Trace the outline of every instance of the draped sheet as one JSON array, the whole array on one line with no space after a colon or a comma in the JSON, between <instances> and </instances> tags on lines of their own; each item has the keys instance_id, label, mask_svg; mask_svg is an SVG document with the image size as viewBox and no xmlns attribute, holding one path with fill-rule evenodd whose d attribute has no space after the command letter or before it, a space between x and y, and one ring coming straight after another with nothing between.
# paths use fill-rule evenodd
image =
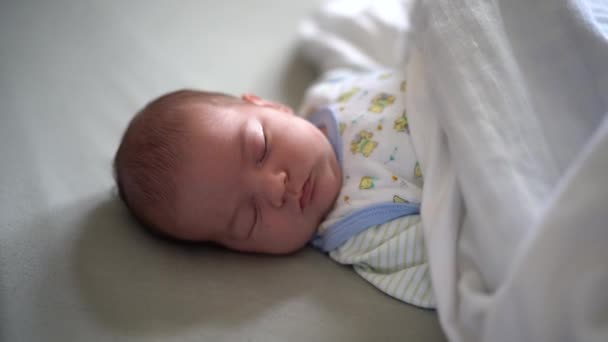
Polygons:
<instances>
[{"instance_id":1,"label":"draped sheet","mask_svg":"<svg viewBox=\"0 0 608 342\"><path fill-rule=\"evenodd\" d=\"M441 323L450 341L604 341L608 339L608 295L603 290L608 282L608 168L608 6L602 1L582 0L439 0L435 1L333 2L301 25L304 54L323 70L339 67L370 69L380 66L408 67L408 117L425 178L422 211L433 281Z\"/></svg>"}]
</instances>

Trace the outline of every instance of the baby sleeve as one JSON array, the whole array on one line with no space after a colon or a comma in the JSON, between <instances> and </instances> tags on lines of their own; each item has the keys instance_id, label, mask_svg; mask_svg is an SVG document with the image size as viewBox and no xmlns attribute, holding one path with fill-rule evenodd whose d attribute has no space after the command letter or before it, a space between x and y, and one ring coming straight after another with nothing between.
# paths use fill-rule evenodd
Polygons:
<instances>
[{"instance_id":1,"label":"baby sleeve","mask_svg":"<svg viewBox=\"0 0 608 342\"><path fill-rule=\"evenodd\" d=\"M435 302L420 217L419 215L411 215L400 218L372 227L353 237L344 244L330 253L330 257L340 264L353 265L354 270L362 277L383 292L399 300L424 308L435 308Z\"/></svg>"}]
</instances>

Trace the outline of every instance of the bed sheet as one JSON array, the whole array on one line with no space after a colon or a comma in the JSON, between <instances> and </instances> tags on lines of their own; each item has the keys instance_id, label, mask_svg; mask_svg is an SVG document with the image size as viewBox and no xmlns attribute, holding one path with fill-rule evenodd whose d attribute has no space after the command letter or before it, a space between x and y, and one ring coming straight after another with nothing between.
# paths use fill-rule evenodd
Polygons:
<instances>
[{"instance_id":1,"label":"bed sheet","mask_svg":"<svg viewBox=\"0 0 608 342\"><path fill-rule=\"evenodd\" d=\"M435 313L405 305L384 295L346 268L309 249L287 258L242 255L207 246L181 246L154 239L139 229L117 199L111 174L111 161L120 137L131 115L151 98L174 88L189 87L215 89L238 94L247 91L296 106L312 76L310 68L296 57L296 23L316 7L320 1L218 1L192 0L180 1L10 0L0 2L0 313L0 341L337 341L444 340Z\"/></svg>"}]
</instances>

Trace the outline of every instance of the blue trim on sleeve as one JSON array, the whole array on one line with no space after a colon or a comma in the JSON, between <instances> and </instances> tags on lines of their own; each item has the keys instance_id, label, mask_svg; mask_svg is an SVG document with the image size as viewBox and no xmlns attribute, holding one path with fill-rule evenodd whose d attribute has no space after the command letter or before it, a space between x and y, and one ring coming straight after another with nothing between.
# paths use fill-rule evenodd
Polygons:
<instances>
[{"instance_id":1,"label":"blue trim on sleeve","mask_svg":"<svg viewBox=\"0 0 608 342\"><path fill-rule=\"evenodd\" d=\"M339 128L337 118L335 112L331 108L327 107L323 107L316 112L310 116L308 120L316 126L320 128L325 127L327 131L328 139L335 153L340 166L342 169L343 151L342 144L342 140L339 133Z\"/></svg>"},{"instance_id":2,"label":"blue trim on sleeve","mask_svg":"<svg viewBox=\"0 0 608 342\"><path fill-rule=\"evenodd\" d=\"M351 214L330 227L323 235L316 235L311 242L313 246L327 252L331 251L345 243L348 239L373 226L387 222L400 217L419 214L419 205L404 203L394 203L384 203L368 207Z\"/></svg>"}]
</instances>

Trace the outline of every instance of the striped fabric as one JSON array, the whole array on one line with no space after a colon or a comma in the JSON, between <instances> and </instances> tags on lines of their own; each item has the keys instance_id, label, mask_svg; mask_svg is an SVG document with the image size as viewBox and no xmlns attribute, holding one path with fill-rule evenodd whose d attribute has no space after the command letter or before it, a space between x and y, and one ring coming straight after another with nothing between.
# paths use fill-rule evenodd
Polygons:
<instances>
[{"instance_id":1,"label":"striped fabric","mask_svg":"<svg viewBox=\"0 0 608 342\"><path fill-rule=\"evenodd\" d=\"M435 308L435 301L432 289L424 242L422 226L418 215L413 215L400 218L368 229L350 239L344 244L330 253L330 257L339 263L353 266L356 272L379 289L389 295L405 302L424 308Z\"/></svg>"}]
</instances>

